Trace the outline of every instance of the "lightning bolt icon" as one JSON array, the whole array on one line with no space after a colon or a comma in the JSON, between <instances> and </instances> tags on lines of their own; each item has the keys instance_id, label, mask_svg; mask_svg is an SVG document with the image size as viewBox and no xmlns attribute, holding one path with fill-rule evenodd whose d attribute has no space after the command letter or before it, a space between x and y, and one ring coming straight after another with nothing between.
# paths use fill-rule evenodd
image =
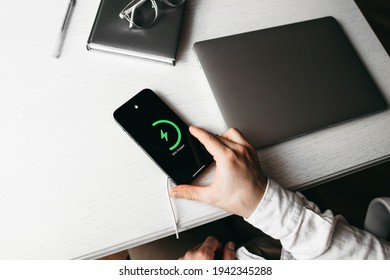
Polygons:
<instances>
[{"instance_id":1,"label":"lightning bolt icon","mask_svg":"<svg viewBox=\"0 0 390 280\"><path fill-rule=\"evenodd\" d=\"M163 132L163 130L160 130L161 135L161 139L165 139L166 142L168 142L168 132Z\"/></svg>"}]
</instances>

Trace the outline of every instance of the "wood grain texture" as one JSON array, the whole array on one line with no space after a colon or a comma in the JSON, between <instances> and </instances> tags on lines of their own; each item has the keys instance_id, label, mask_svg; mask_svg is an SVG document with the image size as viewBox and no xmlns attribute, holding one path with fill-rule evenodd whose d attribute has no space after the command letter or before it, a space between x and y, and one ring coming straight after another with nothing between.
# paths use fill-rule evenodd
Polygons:
<instances>
[{"instance_id":1,"label":"wood grain texture","mask_svg":"<svg viewBox=\"0 0 390 280\"><path fill-rule=\"evenodd\" d=\"M278 1L272 0L247 0L244 6L228 1L214 1L200 0L188 1L176 67L155 62L115 55L86 51L85 45L99 4L98 0L78 1L69 27L61 58L55 61L51 55L67 2L59 4L55 1L43 0L38 2L5 3L0 11L2 42L0 46L1 75L0 84L0 187L0 259L53 259L96 258L169 235L174 233L168 205L164 175L115 123L112 116L113 111L143 88L152 88L188 123L204 127L216 133L221 133L225 126L209 87L192 51L192 44L197 41L330 15L337 17L386 98L390 101L390 65L389 58L353 1L325 0ZM385 112L321 131L260 151L259 156L266 172L288 188L302 188L389 158L390 152L390 112ZM174 204L178 215L180 232L228 215L218 209L198 203L178 200ZM29 22L13 20L22 7L30 12ZM203 178L204 185L212 179L212 169Z\"/></svg>"}]
</instances>

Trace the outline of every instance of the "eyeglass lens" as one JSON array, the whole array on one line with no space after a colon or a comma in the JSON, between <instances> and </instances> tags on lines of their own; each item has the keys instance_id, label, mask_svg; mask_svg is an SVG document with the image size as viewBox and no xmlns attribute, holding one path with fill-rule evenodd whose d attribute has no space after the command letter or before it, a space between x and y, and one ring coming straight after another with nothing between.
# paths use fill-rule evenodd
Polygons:
<instances>
[{"instance_id":1,"label":"eyeglass lens","mask_svg":"<svg viewBox=\"0 0 390 280\"><path fill-rule=\"evenodd\" d=\"M157 8L157 3L153 0L132 0L122 11L119 16L121 19L126 18L130 23L129 27L145 28L151 26L157 18L158 14ZM170 7L178 7L186 1L184 0L160 0Z\"/></svg>"},{"instance_id":2,"label":"eyeglass lens","mask_svg":"<svg viewBox=\"0 0 390 280\"><path fill-rule=\"evenodd\" d=\"M134 24L135 24L140 27L145 27L153 23L155 19L156 15L156 11L153 7L153 5L152 1L146 1L140 5L133 11L133 16L132 14Z\"/></svg>"},{"instance_id":3,"label":"eyeglass lens","mask_svg":"<svg viewBox=\"0 0 390 280\"><path fill-rule=\"evenodd\" d=\"M180 5L184 3L186 1L184 0L163 0L163 2L170 6L171 6L175 7Z\"/></svg>"}]
</instances>

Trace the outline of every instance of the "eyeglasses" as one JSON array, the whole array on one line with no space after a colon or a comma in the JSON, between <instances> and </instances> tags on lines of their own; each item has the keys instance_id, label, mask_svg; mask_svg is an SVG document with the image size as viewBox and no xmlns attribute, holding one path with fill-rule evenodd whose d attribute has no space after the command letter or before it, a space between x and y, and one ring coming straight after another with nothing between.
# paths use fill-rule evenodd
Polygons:
<instances>
[{"instance_id":1,"label":"eyeglasses","mask_svg":"<svg viewBox=\"0 0 390 280\"><path fill-rule=\"evenodd\" d=\"M129 28L136 28L140 29L150 27L156 20L158 16L158 6L155 0L133 0L128 4L126 5L124 9L120 12L119 17L122 19L126 19L129 23ZM159 0L171 7L177 7L184 3L186 0Z\"/></svg>"}]
</instances>

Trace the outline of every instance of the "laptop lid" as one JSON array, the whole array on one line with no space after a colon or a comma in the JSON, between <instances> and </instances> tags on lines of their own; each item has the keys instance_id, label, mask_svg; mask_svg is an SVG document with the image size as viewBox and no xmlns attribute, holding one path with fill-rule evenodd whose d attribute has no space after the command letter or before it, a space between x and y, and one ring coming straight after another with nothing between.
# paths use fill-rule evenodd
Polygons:
<instances>
[{"instance_id":1,"label":"laptop lid","mask_svg":"<svg viewBox=\"0 0 390 280\"><path fill-rule=\"evenodd\" d=\"M318 19L235 35L194 43L194 49L227 126L238 128L256 148L265 147L306 133L385 109L386 103L337 21L332 16Z\"/></svg>"}]
</instances>

